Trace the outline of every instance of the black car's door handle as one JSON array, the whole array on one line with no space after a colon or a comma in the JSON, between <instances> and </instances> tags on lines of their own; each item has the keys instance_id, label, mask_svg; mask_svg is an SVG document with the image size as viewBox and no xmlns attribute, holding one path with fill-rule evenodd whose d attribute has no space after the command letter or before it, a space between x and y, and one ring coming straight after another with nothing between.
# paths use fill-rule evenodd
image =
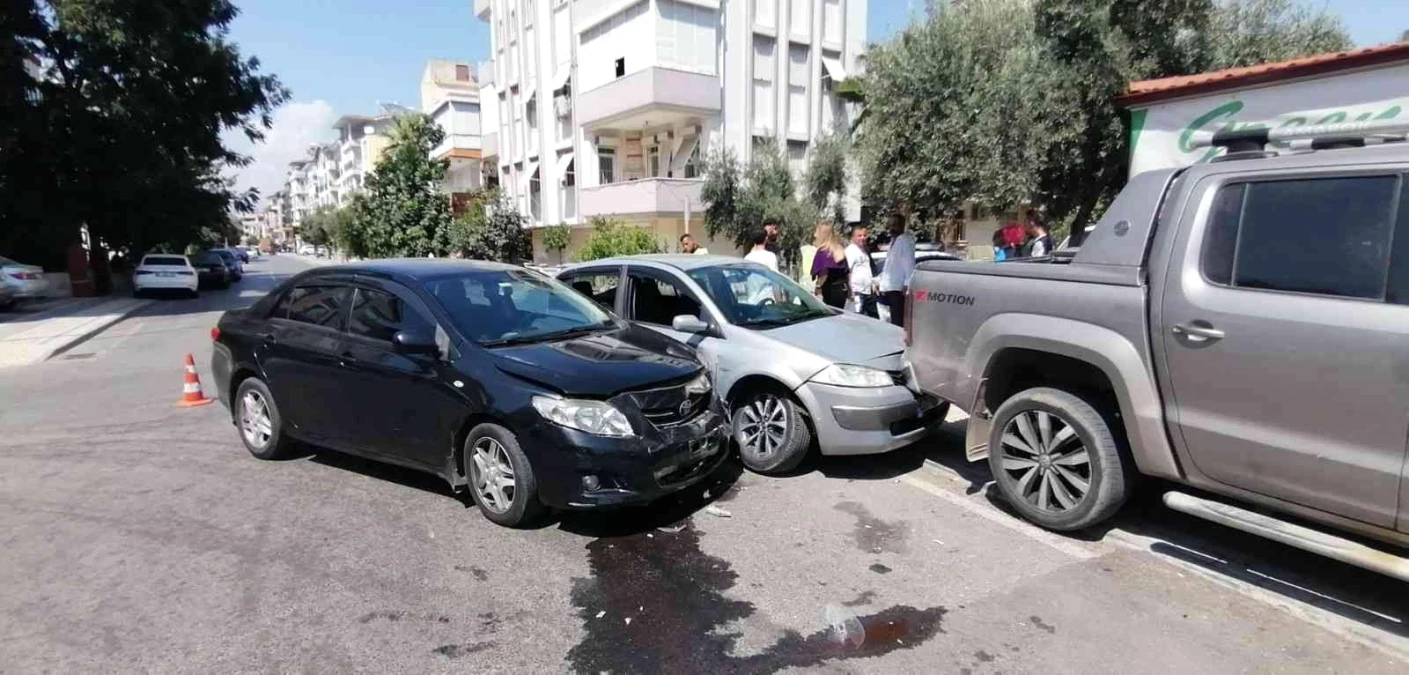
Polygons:
<instances>
[{"instance_id":1,"label":"black car's door handle","mask_svg":"<svg viewBox=\"0 0 1409 675\"><path fill-rule=\"evenodd\" d=\"M261 334L258 336L265 345L272 345L276 343L277 339L273 333L268 333L264 334Z\"/></svg>"},{"instance_id":2,"label":"black car's door handle","mask_svg":"<svg viewBox=\"0 0 1409 675\"><path fill-rule=\"evenodd\" d=\"M350 352L344 352L339 355L339 364L345 367L353 367L359 363L358 359Z\"/></svg>"}]
</instances>

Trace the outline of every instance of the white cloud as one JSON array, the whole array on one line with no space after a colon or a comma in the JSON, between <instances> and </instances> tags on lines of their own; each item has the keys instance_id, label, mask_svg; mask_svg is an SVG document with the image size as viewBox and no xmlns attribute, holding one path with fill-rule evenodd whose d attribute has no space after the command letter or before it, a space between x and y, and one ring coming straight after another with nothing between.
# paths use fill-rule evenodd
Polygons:
<instances>
[{"instance_id":1,"label":"white cloud","mask_svg":"<svg viewBox=\"0 0 1409 675\"><path fill-rule=\"evenodd\" d=\"M235 172L237 190L254 187L259 190L262 200L281 188L289 162L306 156L310 144L331 140L334 135L332 125L338 118L328 101L316 100L309 102L291 102L279 108L272 117L272 127L266 131L262 142L253 144L239 132L227 133L225 139L227 147L239 153L253 158L252 163Z\"/></svg>"}]
</instances>

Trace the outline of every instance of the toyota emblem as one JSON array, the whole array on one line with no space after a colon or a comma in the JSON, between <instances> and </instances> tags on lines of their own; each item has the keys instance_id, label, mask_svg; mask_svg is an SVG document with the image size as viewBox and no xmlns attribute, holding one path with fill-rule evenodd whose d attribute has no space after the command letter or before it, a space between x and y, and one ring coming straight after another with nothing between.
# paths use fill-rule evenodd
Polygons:
<instances>
[{"instance_id":1,"label":"toyota emblem","mask_svg":"<svg viewBox=\"0 0 1409 675\"><path fill-rule=\"evenodd\" d=\"M687 399L681 403L678 409L679 414L683 417L688 416L691 411L692 406L691 402Z\"/></svg>"}]
</instances>

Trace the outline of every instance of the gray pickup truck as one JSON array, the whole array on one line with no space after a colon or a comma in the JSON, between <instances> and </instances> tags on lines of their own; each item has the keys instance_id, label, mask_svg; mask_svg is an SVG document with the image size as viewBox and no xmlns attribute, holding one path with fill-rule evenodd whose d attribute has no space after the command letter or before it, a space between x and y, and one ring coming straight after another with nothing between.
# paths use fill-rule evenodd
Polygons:
<instances>
[{"instance_id":1,"label":"gray pickup truck","mask_svg":"<svg viewBox=\"0 0 1409 675\"><path fill-rule=\"evenodd\" d=\"M1172 508L1409 581L1409 456L1409 145L1402 142L1405 124L1308 129L1298 133L1258 130L1218 134L1201 141L1231 150L1214 162L1135 175L1079 247L1046 258L998 263L929 262L920 264L911 283L906 357L918 387L970 413L965 445L971 462L987 456L997 488L1021 515L1042 527L1062 531L1091 527L1115 514L1142 475L1173 485L1163 499Z\"/></svg>"}]
</instances>

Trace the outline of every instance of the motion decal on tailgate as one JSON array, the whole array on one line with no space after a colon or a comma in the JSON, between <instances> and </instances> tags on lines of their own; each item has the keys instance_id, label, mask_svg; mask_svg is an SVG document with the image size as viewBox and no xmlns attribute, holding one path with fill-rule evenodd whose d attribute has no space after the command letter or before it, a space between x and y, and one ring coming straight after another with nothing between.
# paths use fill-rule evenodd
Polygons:
<instances>
[{"instance_id":1,"label":"motion decal on tailgate","mask_svg":"<svg viewBox=\"0 0 1409 675\"><path fill-rule=\"evenodd\" d=\"M973 296L962 295L931 291L919 290L913 292L914 300L922 302L927 302L946 303L971 306L975 304L975 300Z\"/></svg>"}]
</instances>

